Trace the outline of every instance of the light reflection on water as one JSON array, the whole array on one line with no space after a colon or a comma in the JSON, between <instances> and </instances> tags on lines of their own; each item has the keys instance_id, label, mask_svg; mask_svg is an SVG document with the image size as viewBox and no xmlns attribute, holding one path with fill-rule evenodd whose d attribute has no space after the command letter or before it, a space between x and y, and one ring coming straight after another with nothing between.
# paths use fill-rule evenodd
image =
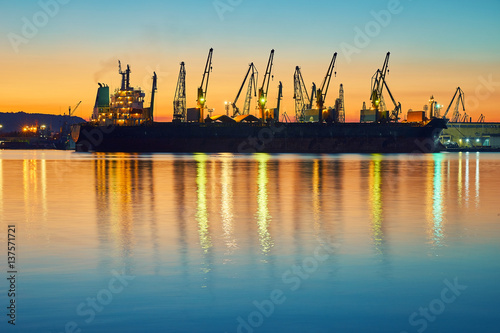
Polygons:
<instances>
[{"instance_id":1,"label":"light reflection on water","mask_svg":"<svg viewBox=\"0 0 500 333\"><path fill-rule=\"evenodd\" d=\"M500 269L497 259L500 233L497 199L500 182L495 172L500 165L500 156L492 154L368 155L256 155L80 154L61 152L20 153L0 151L0 216L3 223L16 223L21 231L22 269L26 275L20 300L25 310L20 326L23 332L62 331L67 321L76 321L85 332L127 332L164 330L167 325L173 332L237 332L238 316L245 317L255 309L254 301L266 300L273 289L290 290L281 275L314 256L316 247L327 239L340 245L336 253L301 278L301 288L287 294L287 300L254 332L355 331L360 332L417 331L408 321L410 314L439 296L443 280L457 278L470 287L432 326L432 330L448 332L475 327L480 323L485 331L496 325L498 290L495 285ZM74 310L82 300L94 296L112 276L112 270L133 274L137 278L89 325ZM49 302L52 306L45 311L42 304ZM470 309L482 309L478 316Z\"/></svg>"}]
</instances>

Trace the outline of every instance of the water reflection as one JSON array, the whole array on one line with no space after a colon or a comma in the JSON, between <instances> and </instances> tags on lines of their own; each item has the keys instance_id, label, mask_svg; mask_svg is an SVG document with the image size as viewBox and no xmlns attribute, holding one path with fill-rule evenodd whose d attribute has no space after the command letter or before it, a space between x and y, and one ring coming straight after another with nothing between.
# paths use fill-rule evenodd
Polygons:
<instances>
[{"instance_id":1,"label":"water reflection","mask_svg":"<svg viewBox=\"0 0 500 333\"><path fill-rule=\"evenodd\" d=\"M3 222L4 220L4 213L3 204L4 200L3 195L4 191L3 176L4 172L3 171L3 160L4 159L0 158L0 217Z\"/></svg>"},{"instance_id":2,"label":"water reflection","mask_svg":"<svg viewBox=\"0 0 500 333\"><path fill-rule=\"evenodd\" d=\"M369 169L369 187L370 199L369 199L371 211L372 231L372 235L375 247L378 253L382 253L382 246L384 239L384 235L382 227L383 218L382 199L382 187L381 189L382 180L381 171L382 155L374 154L372 157Z\"/></svg>"},{"instance_id":3,"label":"water reflection","mask_svg":"<svg viewBox=\"0 0 500 333\"><path fill-rule=\"evenodd\" d=\"M233 159L231 155L222 157L221 184L221 211L222 225L227 254L231 254L237 246L234 236L233 220L234 216L233 209L233 190L232 186L233 170Z\"/></svg>"},{"instance_id":4,"label":"water reflection","mask_svg":"<svg viewBox=\"0 0 500 333\"><path fill-rule=\"evenodd\" d=\"M158 254L158 239L155 232L157 228L155 218L148 218L155 213L155 207L152 160L140 160L129 154L118 154L114 155L96 154L97 158L93 161L95 173L95 188L98 236L101 253L99 265L105 267L112 265L119 267L124 267L128 270L133 269L133 260L135 256L134 245L135 227L137 223L142 224L145 217L149 222L150 238L156 263L155 271L158 272L159 261Z\"/></svg>"},{"instance_id":5,"label":"water reflection","mask_svg":"<svg viewBox=\"0 0 500 333\"><path fill-rule=\"evenodd\" d=\"M320 163L318 159L314 159L313 162L312 185L312 206L313 212L314 226L317 232L321 229L321 217L320 210L321 212L320 193Z\"/></svg>"},{"instance_id":6,"label":"water reflection","mask_svg":"<svg viewBox=\"0 0 500 333\"><path fill-rule=\"evenodd\" d=\"M258 207L256 216L261 250L263 254L268 254L273 246L273 241L269 230L269 226L271 221L271 217L268 206L268 197L267 186L268 182L267 169L267 163L271 156L267 154L257 154L256 159L258 162L258 173L257 180L258 188L257 199Z\"/></svg>"},{"instance_id":7,"label":"water reflection","mask_svg":"<svg viewBox=\"0 0 500 333\"><path fill-rule=\"evenodd\" d=\"M197 163L197 172L196 176L197 192L197 206L196 219L198 223L198 227L200 243L202 250L203 248L204 253L208 253L209 249L213 246L211 238L209 231L209 224L207 202L207 192L206 188L207 180L207 176L206 163L208 158L206 154L196 154L195 159Z\"/></svg>"},{"instance_id":8,"label":"water reflection","mask_svg":"<svg viewBox=\"0 0 500 333\"><path fill-rule=\"evenodd\" d=\"M428 236L431 243L435 246L441 246L444 235L444 219L445 209L443 195L443 178L442 174L443 154L433 154L433 161L429 161L427 173L428 184L427 191L427 197L428 211L427 215L428 221Z\"/></svg>"},{"instance_id":9,"label":"water reflection","mask_svg":"<svg viewBox=\"0 0 500 333\"><path fill-rule=\"evenodd\" d=\"M459 152L458 157L458 174L457 185L458 183L457 190L457 195L458 205L461 206L462 202L462 189L463 185L462 176L462 161L463 153L461 152Z\"/></svg>"},{"instance_id":10,"label":"water reflection","mask_svg":"<svg viewBox=\"0 0 500 333\"><path fill-rule=\"evenodd\" d=\"M475 198L475 203L477 209L479 207L480 199L480 154L478 151L476 154L476 165L475 184L475 191L476 189Z\"/></svg>"}]
</instances>

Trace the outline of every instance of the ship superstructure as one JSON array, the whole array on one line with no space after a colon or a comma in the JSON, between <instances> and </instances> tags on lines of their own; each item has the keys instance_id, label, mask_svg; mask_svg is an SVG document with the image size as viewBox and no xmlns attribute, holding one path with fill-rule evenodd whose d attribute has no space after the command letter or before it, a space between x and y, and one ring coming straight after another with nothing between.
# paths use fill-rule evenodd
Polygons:
<instances>
[{"instance_id":1,"label":"ship superstructure","mask_svg":"<svg viewBox=\"0 0 500 333\"><path fill-rule=\"evenodd\" d=\"M153 79L153 83L150 107L144 107L145 93L141 88L135 88L130 86L130 74L131 72L129 64L124 72L121 67L121 62L119 62L119 74L122 75L121 87L116 89L114 93L110 97L109 90L109 86L99 83L97 95L92 117L91 122L97 125L124 125L129 126L140 125L146 122L153 122L154 99L156 90L156 73L154 73Z\"/></svg>"}]
</instances>

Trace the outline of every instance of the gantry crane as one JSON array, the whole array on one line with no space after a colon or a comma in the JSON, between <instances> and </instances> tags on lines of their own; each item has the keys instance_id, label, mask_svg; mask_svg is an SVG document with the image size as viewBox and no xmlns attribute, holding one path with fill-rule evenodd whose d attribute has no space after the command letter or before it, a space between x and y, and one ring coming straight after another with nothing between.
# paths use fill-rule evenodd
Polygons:
<instances>
[{"instance_id":1,"label":"gantry crane","mask_svg":"<svg viewBox=\"0 0 500 333\"><path fill-rule=\"evenodd\" d=\"M318 122L321 123L323 122L323 112L324 104L328 90L328 89L333 71L334 70L337 53L335 52L332 58L331 62L324 79L320 87L316 92L316 105L318 109Z\"/></svg>"},{"instance_id":2,"label":"gantry crane","mask_svg":"<svg viewBox=\"0 0 500 333\"><path fill-rule=\"evenodd\" d=\"M481 114L477 122L480 123L486 122L485 121L485 116L482 114Z\"/></svg>"},{"instance_id":3,"label":"gantry crane","mask_svg":"<svg viewBox=\"0 0 500 333\"><path fill-rule=\"evenodd\" d=\"M389 62L390 52L388 52L385 59L382 69L378 69L372 78L372 86L370 99L372 104L372 110L375 110L375 118L377 123L381 120L380 115L380 107L385 105L383 98L383 88L385 87L395 107L389 119L386 120L399 121L399 114L401 111L401 104L398 102L396 102L387 84L386 79L386 74L389 72L388 67Z\"/></svg>"},{"instance_id":4,"label":"gantry crane","mask_svg":"<svg viewBox=\"0 0 500 333\"><path fill-rule=\"evenodd\" d=\"M274 49L272 49L270 55L267 66L263 81L262 86L259 90L258 98L259 110L259 118L263 120L266 118L265 111L267 100L267 96L270 80L273 63L274 51Z\"/></svg>"},{"instance_id":5,"label":"gantry crane","mask_svg":"<svg viewBox=\"0 0 500 333\"><path fill-rule=\"evenodd\" d=\"M242 114L248 115L250 110L250 105L252 97L252 90L255 97L256 95L257 88L256 88L258 73L256 68L253 63L251 63L246 74L241 86L237 94L235 99L232 103L233 113L233 117ZM247 79L249 78L243 111L241 114L239 108L236 105L237 102Z\"/></svg>"},{"instance_id":6,"label":"gantry crane","mask_svg":"<svg viewBox=\"0 0 500 333\"><path fill-rule=\"evenodd\" d=\"M70 105L68 112L69 117L70 117L75 113L77 109L80 105L82 102L83 101L79 101L73 109L72 109Z\"/></svg>"},{"instance_id":7,"label":"gantry crane","mask_svg":"<svg viewBox=\"0 0 500 333\"><path fill-rule=\"evenodd\" d=\"M174 111L173 116L173 121L182 122L186 122L186 84L185 79L186 75L185 66L184 62L181 62L177 85L174 97L173 106Z\"/></svg>"},{"instance_id":8,"label":"gantry crane","mask_svg":"<svg viewBox=\"0 0 500 333\"><path fill-rule=\"evenodd\" d=\"M461 114L459 110L460 104L462 104L462 108L464 113L465 113L465 106L464 99L465 95L463 91L460 87L457 87L456 91L443 117L445 119L447 115L450 110L452 105L456 98L456 100L454 110L454 111L451 122L459 122Z\"/></svg>"},{"instance_id":9,"label":"gantry crane","mask_svg":"<svg viewBox=\"0 0 500 333\"><path fill-rule=\"evenodd\" d=\"M208 85L210 73L212 69L212 58L213 48L210 48L204 72L200 87L198 88L197 99L197 107L199 111L200 118L199 119L200 122L204 122L204 112L206 100L206 97Z\"/></svg>"},{"instance_id":10,"label":"gantry crane","mask_svg":"<svg viewBox=\"0 0 500 333\"><path fill-rule=\"evenodd\" d=\"M313 82L313 88L311 96L309 97L299 66L296 66L294 77L294 95L293 97L295 101L295 109L296 121L303 122L305 118L305 110L311 109L312 105L313 96L315 93L315 86Z\"/></svg>"}]
</instances>

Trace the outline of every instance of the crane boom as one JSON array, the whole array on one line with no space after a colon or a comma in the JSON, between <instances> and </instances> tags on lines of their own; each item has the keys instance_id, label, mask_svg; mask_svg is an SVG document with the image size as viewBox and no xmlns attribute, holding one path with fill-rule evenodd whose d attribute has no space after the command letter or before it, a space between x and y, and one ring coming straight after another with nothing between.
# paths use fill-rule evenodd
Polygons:
<instances>
[{"instance_id":1,"label":"crane boom","mask_svg":"<svg viewBox=\"0 0 500 333\"><path fill-rule=\"evenodd\" d=\"M389 51L386 55L382 69L378 69L372 78L372 86L370 99L372 105L371 109L375 111L375 118L377 123L381 119L379 114L381 106L385 105L383 97L383 90L385 86L393 103L395 108L392 112L391 119L395 121L399 121L399 114L401 111L401 104L398 102L396 102L387 84L386 80L386 76L389 70L388 68L389 64L390 53Z\"/></svg>"},{"instance_id":2,"label":"crane boom","mask_svg":"<svg viewBox=\"0 0 500 333\"><path fill-rule=\"evenodd\" d=\"M281 100L283 96L282 93L283 86L281 81L279 81L278 90L277 106L275 110L274 119L277 123L279 120L280 110L281 104Z\"/></svg>"},{"instance_id":3,"label":"crane boom","mask_svg":"<svg viewBox=\"0 0 500 333\"><path fill-rule=\"evenodd\" d=\"M460 103L462 104L462 108L465 114L465 110L464 99L465 95L463 91L460 87L457 87L457 88L453 97L443 117L445 119L447 115L450 110L452 105L456 98L456 105L455 103L454 113L452 118L452 122L458 122L460 119L460 110L459 112Z\"/></svg>"},{"instance_id":4,"label":"crane boom","mask_svg":"<svg viewBox=\"0 0 500 333\"><path fill-rule=\"evenodd\" d=\"M82 102L83 101L79 101L73 109L72 110L70 106L69 108L68 115L71 117L76 111Z\"/></svg>"},{"instance_id":5,"label":"crane boom","mask_svg":"<svg viewBox=\"0 0 500 333\"><path fill-rule=\"evenodd\" d=\"M149 115L147 120L153 122L154 120L154 111L155 97L157 89L157 76L156 72L153 72L152 90L151 97L151 101L149 111Z\"/></svg>"},{"instance_id":6,"label":"crane boom","mask_svg":"<svg viewBox=\"0 0 500 333\"><path fill-rule=\"evenodd\" d=\"M318 122L321 123L323 122L323 113L324 103L326 99L326 97L332 74L334 69L337 56L337 52L335 52L333 56L330 64L324 79L319 89L316 90L316 102L318 110Z\"/></svg>"},{"instance_id":7,"label":"crane boom","mask_svg":"<svg viewBox=\"0 0 500 333\"><path fill-rule=\"evenodd\" d=\"M274 49L272 49L270 55L267 66L263 81L262 86L259 90L258 103L259 101L259 118L261 119L265 119L265 109L267 101L267 96L270 80L270 78L272 70L274 53Z\"/></svg>"},{"instance_id":8,"label":"crane boom","mask_svg":"<svg viewBox=\"0 0 500 333\"><path fill-rule=\"evenodd\" d=\"M208 55L206 64L204 72L200 86L198 89L198 95L197 93L198 98L197 101L198 107L200 111L200 122L204 122L204 112L206 100L206 96L208 87L210 73L212 69L212 60L213 48L211 48Z\"/></svg>"},{"instance_id":9,"label":"crane boom","mask_svg":"<svg viewBox=\"0 0 500 333\"><path fill-rule=\"evenodd\" d=\"M246 81L250 73L250 78L248 84L244 107L243 114L249 114L250 104L251 99L252 95L252 88L254 91L254 95L256 95L256 81L255 76L257 75L257 71L253 63L251 63L248 69L241 86L238 92L232 105L233 109L233 116L239 115L240 111L236 104L238 100Z\"/></svg>"}]
</instances>

